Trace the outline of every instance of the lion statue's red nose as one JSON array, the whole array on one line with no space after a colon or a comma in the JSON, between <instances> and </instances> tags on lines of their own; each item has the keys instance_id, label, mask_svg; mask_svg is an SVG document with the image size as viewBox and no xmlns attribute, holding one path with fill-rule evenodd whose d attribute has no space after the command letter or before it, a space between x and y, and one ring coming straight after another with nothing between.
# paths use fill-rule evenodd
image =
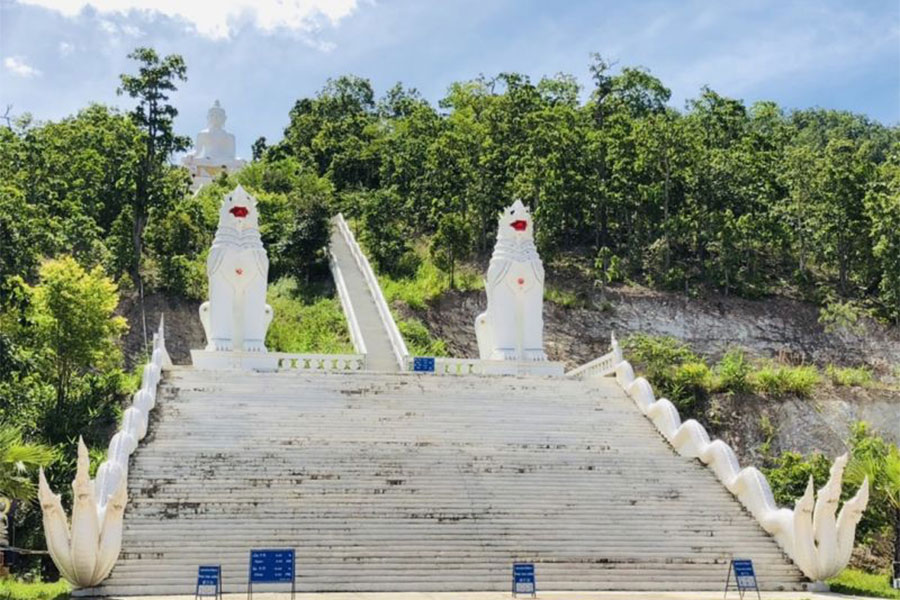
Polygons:
<instances>
[{"instance_id":1,"label":"lion statue's red nose","mask_svg":"<svg viewBox=\"0 0 900 600\"><path fill-rule=\"evenodd\" d=\"M516 220L511 223L511 227L517 231L525 231L527 227L527 221L523 220Z\"/></svg>"},{"instance_id":2,"label":"lion statue's red nose","mask_svg":"<svg viewBox=\"0 0 900 600\"><path fill-rule=\"evenodd\" d=\"M248 214L248 208L241 206L236 206L228 211L232 214L237 218L245 218Z\"/></svg>"}]
</instances>

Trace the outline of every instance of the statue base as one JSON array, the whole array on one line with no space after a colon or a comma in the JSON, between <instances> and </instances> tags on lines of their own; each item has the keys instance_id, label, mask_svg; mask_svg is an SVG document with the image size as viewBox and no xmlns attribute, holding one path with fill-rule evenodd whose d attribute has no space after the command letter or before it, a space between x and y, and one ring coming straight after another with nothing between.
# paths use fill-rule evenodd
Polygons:
<instances>
[{"instance_id":1,"label":"statue base","mask_svg":"<svg viewBox=\"0 0 900 600\"><path fill-rule=\"evenodd\" d=\"M191 360L194 368L200 370L228 370L273 371L278 371L279 356L263 352L236 352L196 350L191 350Z\"/></svg>"}]
</instances>

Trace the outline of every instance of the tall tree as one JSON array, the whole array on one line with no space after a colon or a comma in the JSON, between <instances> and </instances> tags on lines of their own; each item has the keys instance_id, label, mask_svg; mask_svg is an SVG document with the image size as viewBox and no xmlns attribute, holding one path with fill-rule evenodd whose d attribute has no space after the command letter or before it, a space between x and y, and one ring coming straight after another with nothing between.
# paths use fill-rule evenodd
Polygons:
<instances>
[{"instance_id":1,"label":"tall tree","mask_svg":"<svg viewBox=\"0 0 900 600\"><path fill-rule=\"evenodd\" d=\"M166 200L164 177L170 155L174 152L186 150L191 144L189 137L174 135L173 122L178 113L175 107L168 103L170 93L177 90L176 81L186 81L186 66L182 57L176 54L161 58L153 48L139 47L127 56L139 63L138 75L120 74L121 86L116 93L127 95L138 100L138 104L130 114L133 120L142 132L143 150L138 167L135 192L132 202L134 256L132 270L133 279L139 286L141 281L140 270L143 242L143 233L147 223L148 212L151 207L164 204Z\"/></svg>"}]
</instances>

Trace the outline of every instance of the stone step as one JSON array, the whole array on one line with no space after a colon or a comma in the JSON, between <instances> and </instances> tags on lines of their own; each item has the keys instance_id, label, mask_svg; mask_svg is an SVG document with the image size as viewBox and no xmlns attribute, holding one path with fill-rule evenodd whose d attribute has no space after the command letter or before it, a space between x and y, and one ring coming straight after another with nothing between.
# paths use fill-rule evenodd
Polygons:
<instances>
[{"instance_id":1,"label":"stone step","mask_svg":"<svg viewBox=\"0 0 900 600\"><path fill-rule=\"evenodd\" d=\"M699 461L678 457L612 380L591 383L551 378L421 376L408 374L202 373L182 368L166 373L149 434L133 457L129 473L130 501L126 510L122 554L112 575L97 594L192 593L199 563L223 564L227 591L244 591L250 547L296 547L298 559L298 589L305 591L367 591L508 590L512 560L536 561L540 589L652 589L662 580L661 589L721 589L730 556L752 556L765 589L799 588L803 577L772 540Z\"/></svg>"}]
</instances>

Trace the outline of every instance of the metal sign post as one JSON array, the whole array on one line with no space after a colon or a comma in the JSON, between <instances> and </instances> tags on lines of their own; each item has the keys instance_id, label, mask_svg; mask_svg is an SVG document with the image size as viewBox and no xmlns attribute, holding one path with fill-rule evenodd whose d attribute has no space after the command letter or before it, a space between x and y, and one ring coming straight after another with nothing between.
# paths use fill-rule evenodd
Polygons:
<instances>
[{"instance_id":1,"label":"metal sign post","mask_svg":"<svg viewBox=\"0 0 900 600\"><path fill-rule=\"evenodd\" d=\"M728 589L738 589L741 600L743 600L745 590L755 590L759 600L761 600L760 592L753 565L752 560L748 559L732 559L729 564L728 574L725 585L725 589L723 598L727 597ZM734 574L735 582L732 587L731 580L732 571Z\"/></svg>"},{"instance_id":2,"label":"metal sign post","mask_svg":"<svg viewBox=\"0 0 900 600\"><path fill-rule=\"evenodd\" d=\"M531 594L532 598L536 596L536 587L534 563L514 563L512 574L512 594L515 598L516 594L523 593Z\"/></svg>"},{"instance_id":3,"label":"metal sign post","mask_svg":"<svg viewBox=\"0 0 900 600\"><path fill-rule=\"evenodd\" d=\"M250 554L248 588L248 600L252 600L253 583L291 583L291 599L295 598L295 549L267 549L265 550L251 550Z\"/></svg>"},{"instance_id":4,"label":"metal sign post","mask_svg":"<svg viewBox=\"0 0 900 600\"><path fill-rule=\"evenodd\" d=\"M218 600L222 600L223 593L221 573L221 565L209 565L207 566L199 566L198 571L197 584L195 592L195 600L199 598L212 596Z\"/></svg>"}]
</instances>

